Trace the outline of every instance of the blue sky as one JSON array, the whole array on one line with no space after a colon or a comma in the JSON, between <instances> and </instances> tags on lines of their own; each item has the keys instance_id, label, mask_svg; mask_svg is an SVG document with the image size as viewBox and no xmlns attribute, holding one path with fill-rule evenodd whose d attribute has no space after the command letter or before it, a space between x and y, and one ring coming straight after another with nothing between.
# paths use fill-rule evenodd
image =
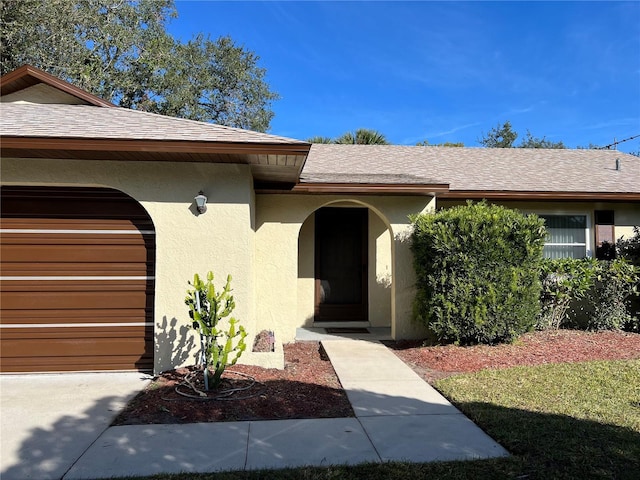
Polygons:
<instances>
[{"instance_id":1,"label":"blue sky","mask_svg":"<svg viewBox=\"0 0 640 480\"><path fill-rule=\"evenodd\" d=\"M370 128L382 132L391 143L411 145L426 139L431 143L462 142L467 146L478 146L477 140L494 126L509 120L522 139L528 128L534 136L564 142L568 147L602 145L640 134L640 2L256 2L180 1L176 1L179 17L170 23L169 32L185 41L199 31L214 37L227 35L260 57L259 65L267 70L267 83L282 97L272 105L275 112L270 133L304 140L315 135L334 137L358 128ZM640 138L619 145L618 150L639 152Z\"/></svg>"}]
</instances>

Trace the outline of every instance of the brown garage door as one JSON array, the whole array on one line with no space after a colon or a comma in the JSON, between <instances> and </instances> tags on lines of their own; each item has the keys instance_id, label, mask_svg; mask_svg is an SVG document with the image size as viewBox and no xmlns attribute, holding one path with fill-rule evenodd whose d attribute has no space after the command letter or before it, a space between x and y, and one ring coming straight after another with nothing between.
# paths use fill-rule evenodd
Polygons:
<instances>
[{"instance_id":1,"label":"brown garage door","mask_svg":"<svg viewBox=\"0 0 640 480\"><path fill-rule=\"evenodd\" d=\"M116 190L92 188L56 188L4 186L1 190L0 259L0 371L5 372L115 370L151 370L153 366L153 311L155 236L152 223L146 212L135 200Z\"/></svg>"}]
</instances>

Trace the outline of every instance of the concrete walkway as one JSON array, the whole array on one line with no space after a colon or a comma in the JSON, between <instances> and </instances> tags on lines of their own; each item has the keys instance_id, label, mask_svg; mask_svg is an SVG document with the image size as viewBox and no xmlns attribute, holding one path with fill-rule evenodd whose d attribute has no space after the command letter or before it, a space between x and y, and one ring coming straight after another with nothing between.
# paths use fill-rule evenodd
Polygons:
<instances>
[{"instance_id":1,"label":"concrete walkway","mask_svg":"<svg viewBox=\"0 0 640 480\"><path fill-rule=\"evenodd\" d=\"M348 339L324 340L323 345L354 408L357 418L319 419L166 425L121 426L108 428L77 461L64 477L65 480L148 475L159 473L204 472L292 467L310 465L318 466L393 461L426 462L440 460L461 460L507 456L507 452L455 408L379 342Z\"/></svg>"}]
</instances>

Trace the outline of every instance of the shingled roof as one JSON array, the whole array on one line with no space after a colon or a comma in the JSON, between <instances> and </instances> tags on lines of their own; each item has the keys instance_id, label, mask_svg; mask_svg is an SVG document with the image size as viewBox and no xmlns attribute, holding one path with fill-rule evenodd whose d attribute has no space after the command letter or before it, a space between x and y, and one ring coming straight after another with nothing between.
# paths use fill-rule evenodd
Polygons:
<instances>
[{"instance_id":1,"label":"shingled roof","mask_svg":"<svg viewBox=\"0 0 640 480\"><path fill-rule=\"evenodd\" d=\"M307 142L273 135L117 107L70 84L33 67L25 66L0 78L0 133L2 140L0 147L2 156L20 158L63 158L89 160L154 161L233 163L250 165L255 181L293 184L297 181L310 146Z\"/></svg>"},{"instance_id":2,"label":"shingled roof","mask_svg":"<svg viewBox=\"0 0 640 480\"><path fill-rule=\"evenodd\" d=\"M219 125L166 116L118 107L102 108L90 105L40 104L16 103L1 103L0 130L3 136L93 139L146 140L242 143L298 145L307 145L306 142L268 134Z\"/></svg>"},{"instance_id":3,"label":"shingled roof","mask_svg":"<svg viewBox=\"0 0 640 480\"><path fill-rule=\"evenodd\" d=\"M33 67L26 66L1 77L0 131L2 156L21 158L70 158L94 160L219 162L249 164L260 191L324 193L435 195L452 198L494 198L605 199L640 200L640 159L631 155L609 150L488 149L484 148L422 147L383 145L352 145L314 144L279 136L149 113L117 107Z\"/></svg>"},{"instance_id":4,"label":"shingled roof","mask_svg":"<svg viewBox=\"0 0 640 480\"><path fill-rule=\"evenodd\" d=\"M423 147L380 145L347 145L313 144L300 177L301 184L449 184L449 192L441 195L451 197L500 196L500 192L527 194L534 196L545 193L582 194L630 194L640 199L640 158L617 151L605 150L535 149L512 148L504 149L441 147ZM621 170L615 169L617 161Z\"/></svg>"}]
</instances>

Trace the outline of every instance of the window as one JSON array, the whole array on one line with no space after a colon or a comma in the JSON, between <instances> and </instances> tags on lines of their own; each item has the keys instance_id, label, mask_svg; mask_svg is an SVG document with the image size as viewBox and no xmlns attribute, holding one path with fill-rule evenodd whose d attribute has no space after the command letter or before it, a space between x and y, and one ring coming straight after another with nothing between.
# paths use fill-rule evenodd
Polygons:
<instances>
[{"instance_id":1,"label":"window","mask_svg":"<svg viewBox=\"0 0 640 480\"><path fill-rule=\"evenodd\" d=\"M543 252L545 258L557 259L558 258L583 258L591 255L588 246L588 228L587 215L550 215L542 214L538 216L545 220L545 224L547 231L547 235Z\"/></svg>"}]
</instances>

